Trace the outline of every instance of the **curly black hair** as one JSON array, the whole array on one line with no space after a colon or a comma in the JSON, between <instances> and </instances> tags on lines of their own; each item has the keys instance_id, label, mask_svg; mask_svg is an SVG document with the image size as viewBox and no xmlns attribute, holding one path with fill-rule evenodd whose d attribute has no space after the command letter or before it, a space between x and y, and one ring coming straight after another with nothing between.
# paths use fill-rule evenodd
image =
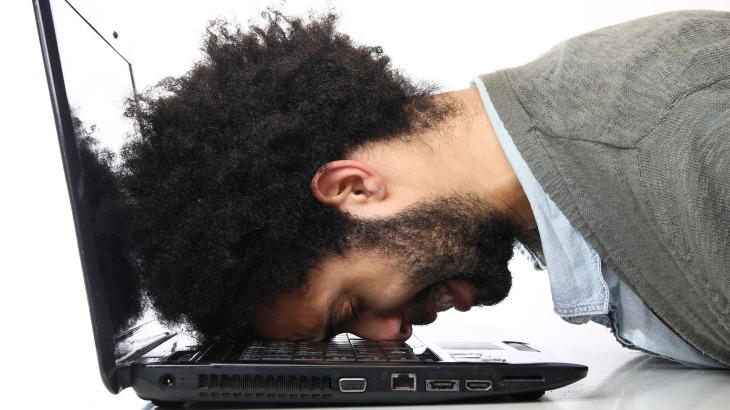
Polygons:
<instances>
[{"instance_id":1,"label":"curly black hair","mask_svg":"<svg viewBox=\"0 0 730 410\"><path fill-rule=\"evenodd\" d=\"M95 136L96 126L92 124L87 128L77 114L77 110L71 108L72 125L78 144L83 180L84 197L90 214L90 218L95 240L96 258L98 263L99 273L102 277L98 291L102 293L109 310L108 315L98 314L106 317L114 331L123 331L142 315L144 306L142 290L139 285L138 276L134 274L133 264L124 250L128 249L124 227L127 216L126 212L128 208L125 195L121 191L115 168L116 154L108 148L104 147Z\"/></svg>"},{"instance_id":2,"label":"curly black hair","mask_svg":"<svg viewBox=\"0 0 730 410\"><path fill-rule=\"evenodd\" d=\"M203 56L184 76L166 79L127 102L126 115L138 119L140 131L123 148L119 176L128 209L125 227L129 256L139 276L143 290L164 322L189 324L206 340L231 340L251 337L249 318L259 304L273 301L282 292L293 290L305 283L306 273L332 255L341 254L351 222L347 215L316 200L311 193L310 179L326 163L346 157L348 152L371 142L410 139L455 113L452 104L429 97L439 89L433 84L413 81L393 67L380 48L359 45L337 30L338 15L333 12L301 18L270 11L262 24L253 24L246 29L221 19L210 22L202 47Z\"/></svg>"}]
</instances>

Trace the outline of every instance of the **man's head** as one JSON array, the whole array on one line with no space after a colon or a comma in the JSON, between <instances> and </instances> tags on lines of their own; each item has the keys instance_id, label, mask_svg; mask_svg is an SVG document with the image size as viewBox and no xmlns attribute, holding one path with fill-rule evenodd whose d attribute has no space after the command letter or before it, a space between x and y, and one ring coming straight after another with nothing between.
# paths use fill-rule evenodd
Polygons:
<instances>
[{"instance_id":1,"label":"man's head","mask_svg":"<svg viewBox=\"0 0 730 410\"><path fill-rule=\"evenodd\" d=\"M205 39L202 58L184 77L168 78L128 103L127 114L139 120L141 132L124 146L119 174L120 186L125 195L127 246L145 293L164 321L190 324L205 338L231 339L251 336L252 325L263 336L272 325L261 326L262 319L289 300L301 312L324 307L318 300L336 281L326 273L334 271L343 292L357 283L375 288L367 303L377 307L377 312L363 305L363 313L406 317L411 322L429 322L433 315L426 308L433 284L449 279L467 279L486 289L474 292L490 304L504 296L510 285L506 270L516 225L511 219L468 192L424 199L389 218L361 218L330 200L328 180L337 181L338 166L363 147L401 143L417 143L420 135L458 114L458 106L448 99L430 97L437 89L429 84L415 83L393 68L379 49L357 45L335 29L337 16L329 14L305 20L272 13L265 24L245 30L220 21L212 23ZM343 293L329 293L326 315L342 321ZM384 266L387 281L371 267ZM389 306L376 304L377 293ZM311 337L293 332L286 337ZM302 299L303 291L317 297ZM359 280L346 274L360 272Z\"/></svg>"}]
</instances>

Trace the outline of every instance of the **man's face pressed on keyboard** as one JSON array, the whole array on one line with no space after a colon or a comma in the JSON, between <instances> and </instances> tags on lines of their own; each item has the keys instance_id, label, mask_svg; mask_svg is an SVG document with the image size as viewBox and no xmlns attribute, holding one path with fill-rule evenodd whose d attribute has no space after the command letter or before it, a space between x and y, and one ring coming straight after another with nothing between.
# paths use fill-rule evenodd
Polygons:
<instances>
[{"instance_id":1,"label":"man's face pressed on keyboard","mask_svg":"<svg viewBox=\"0 0 730 410\"><path fill-rule=\"evenodd\" d=\"M425 201L391 217L361 221L351 239L356 244L345 255L327 260L320 268L309 272L306 284L297 291L282 295L271 306L262 306L253 317L254 332L260 337L273 340L327 340L340 333L347 332L372 340L407 340L412 332L412 325L424 325L435 321L438 312L454 307L465 312L475 305L493 305L506 297L512 283L507 263L512 254L512 241L497 240L514 231L514 221L502 214L486 211L479 202L456 197Z\"/></svg>"}]
</instances>

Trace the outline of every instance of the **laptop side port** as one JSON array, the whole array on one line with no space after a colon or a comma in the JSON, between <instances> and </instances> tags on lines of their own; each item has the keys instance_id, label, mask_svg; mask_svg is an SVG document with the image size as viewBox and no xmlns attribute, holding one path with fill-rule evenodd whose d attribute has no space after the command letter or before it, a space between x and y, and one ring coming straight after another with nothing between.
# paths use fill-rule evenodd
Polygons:
<instances>
[{"instance_id":1,"label":"laptop side port","mask_svg":"<svg viewBox=\"0 0 730 410\"><path fill-rule=\"evenodd\" d=\"M367 380L364 378L340 378L339 383L340 391L344 393L354 393L365 392L367 385Z\"/></svg>"},{"instance_id":2,"label":"laptop side port","mask_svg":"<svg viewBox=\"0 0 730 410\"><path fill-rule=\"evenodd\" d=\"M459 392L459 380L438 380L426 379L426 391L454 391Z\"/></svg>"},{"instance_id":3,"label":"laptop side port","mask_svg":"<svg viewBox=\"0 0 730 410\"><path fill-rule=\"evenodd\" d=\"M465 385L466 389L472 391L486 391L492 389L492 382L489 380L466 380Z\"/></svg>"},{"instance_id":4,"label":"laptop side port","mask_svg":"<svg viewBox=\"0 0 730 410\"><path fill-rule=\"evenodd\" d=\"M167 375L162 376L159 381L159 385L162 390L169 390L173 388L175 383L175 378L171 375L167 374Z\"/></svg>"},{"instance_id":5,"label":"laptop side port","mask_svg":"<svg viewBox=\"0 0 730 410\"><path fill-rule=\"evenodd\" d=\"M503 382L504 381L544 381L544 376L542 375L506 375L502 377Z\"/></svg>"},{"instance_id":6,"label":"laptop side port","mask_svg":"<svg viewBox=\"0 0 730 410\"><path fill-rule=\"evenodd\" d=\"M391 390L396 391L416 391L416 373L392 373L391 378Z\"/></svg>"}]
</instances>

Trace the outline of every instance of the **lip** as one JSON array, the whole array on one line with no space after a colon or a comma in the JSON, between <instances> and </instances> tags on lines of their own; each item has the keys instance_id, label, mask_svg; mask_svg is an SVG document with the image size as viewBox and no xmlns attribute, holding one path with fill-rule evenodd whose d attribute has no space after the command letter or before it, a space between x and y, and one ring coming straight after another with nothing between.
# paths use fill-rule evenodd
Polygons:
<instances>
[{"instance_id":1,"label":"lip","mask_svg":"<svg viewBox=\"0 0 730 410\"><path fill-rule=\"evenodd\" d=\"M444 285L447 289L447 293L454 298L454 308L459 311L464 312L471 310L472 305L470 295L467 294L454 283L449 281L444 283Z\"/></svg>"}]
</instances>

